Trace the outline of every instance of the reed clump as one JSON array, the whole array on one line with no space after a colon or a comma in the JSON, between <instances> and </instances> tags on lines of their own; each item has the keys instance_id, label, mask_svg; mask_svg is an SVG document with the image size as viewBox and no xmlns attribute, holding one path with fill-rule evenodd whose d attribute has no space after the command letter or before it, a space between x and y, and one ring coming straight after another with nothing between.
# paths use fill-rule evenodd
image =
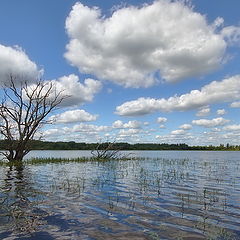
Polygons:
<instances>
[{"instance_id":1,"label":"reed clump","mask_svg":"<svg viewBox=\"0 0 240 240\"><path fill-rule=\"evenodd\" d=\"M0 166L15 166L24 164L25 165L32 165L51 164L58 164L75 163L94 162L105 162L113 160L110 158L105 158L87 157L69 158L56 158L52 157L46 158L37 157L35 158L28 159L21 161L16 161L11 162L3 160L0 160ZM122 161L131 159L129 158L120 158L118 159L113 159L115 160L114 161L120 160Z\"/></svg>"}]
</instances>

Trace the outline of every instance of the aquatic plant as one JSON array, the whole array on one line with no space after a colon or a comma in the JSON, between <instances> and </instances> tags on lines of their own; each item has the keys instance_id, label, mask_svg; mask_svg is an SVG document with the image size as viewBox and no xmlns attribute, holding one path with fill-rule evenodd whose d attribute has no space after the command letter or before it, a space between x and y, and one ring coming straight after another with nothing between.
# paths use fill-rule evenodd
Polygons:
<instances>
[{"instance_id":1,"label":"aquatic plant","mask_svg":"<svg viewBox=\"0 0 240 240\"><path fill-rule=\"evenodd\" d=\"M119 150L120 150L115 143L116 142L108 142L106 143L98 143L95 149L91 151L93 158L100 160L106 160L106 159L110 160L123 159L128 159L131 154L132 153L125 154Z\"/></svg>"}]
</instances>

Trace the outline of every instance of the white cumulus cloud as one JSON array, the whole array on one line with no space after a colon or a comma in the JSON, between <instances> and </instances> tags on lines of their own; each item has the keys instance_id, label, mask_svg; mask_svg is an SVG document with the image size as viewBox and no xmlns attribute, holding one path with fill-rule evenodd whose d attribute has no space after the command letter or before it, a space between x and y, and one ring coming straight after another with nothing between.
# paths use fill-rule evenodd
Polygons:
<instances>
[{"instance_id":1,"label":"white cumulus cloud","mask_svg":"<svg viewBox=\"0 0 240 240\"><path fill-rule=\"evenodd\" d=\"M194 139L195 139L192 135L188 134L184 134L185 133L181 134L177 134L161 135L156 135L155 138L159 141L163 143L170 143L168 144L173 143L173 144L180 143L188 143L188 141L191 145Z\"/></svg>"},{"instance_id":2,"label":"white cumulus cloud","mask_svg":"<svg viewBox=\"0 0 240 240\"><path fill-rule=\"evenodd\" d=\"M163 117L158 117L157 119L157 123L163 123L167 122L167 118Z\"/></svg>"},{"instance_id":3,"label":"white cumulus cloud","mask_svg":"<svg viewBox=\"0 0 240 240\"><path fill-rule=\"evenodd\" d=\"M184 129L177 129L179 130L175 130L171 131L171 134L174 135L184 135L186 133Z\"/></svg>"},{"instance_id":4,"label":"white cumulus cloud","mask_svg":"<svg viewBox=\"0 0 240 240\"><path fill-rule=\"evenodd\" d=\"M225 109L218 109L217 112L218 115L225 115L227 113Z\"/></svg>"},{"instance_id":5,"label":"white cumulus cloud","mask_svg":"<svg viewBox=\"0 0 240 240\"><path fill-rule=\"evenodd\" d=\"M211 111L209 107L203 107L203 108L199 110L196 114L196 116L200 117L209 115L210 111Z\"/></svg>"},{"instance_id":6,"label":"white cumulus cloud","mask_svg":"<svg viewBox=\"0 0 240 240\"><path fill-rule=\"evenodd\" d=\"M13 47L5 46L0 44L0 82L2 83L6 83L9 79L10 74L14 77L16 77L21 80L26 81L34 80L39 77L41 70L38 70L38 68L36 64L32 61L31 61L27 55L21 48L17 46Z\"/></svg>"},{"instance_id":7,"label":"white cumulus cloud","mask_svg":"<svg viewBox=\"0 0 240 240\"><path fill-rule=\"evenodd\" d=\"M81 123L75 125L71 127L66 127L50 129L44 131L43 134L46 140L55 141L72 141L73 139L78 142L97 142L102 140L102 137L110 131L111 131L111 127L105 126L100 125L100 126L92 124Z\"/></svg>"},{"instance_id":8,"label":"white cumulus cloud","mask_svg":"<svg viewBox=\"0 0 240 240\"><path fill-rule=\"evenodd\" d=\"M222 36L225 38L229 45L236 45L240 46L240 27L234 26L230 26L223 28L221 32Z\"/></svg>"},{"instance_id":9,"label":"white cumulus cloud","mask_svg":"<svg viewBox=\"0 0 240 240\"><path fill-rule=\"evenodd\" d=\"M193 90L189 93L184 94L179 96L174 96L167 99L163 98L159 99L151 98L145 98L141 97L136 100L126 102L121 105L116 107L116 114L124 116L135 116L148 114L159 111L162 112L180 111L184 111L194 109L205 106L210 104L217 103L226 102L240 99L240 74L232 77L225 79L221 81L214 81L206 85L199 90Z\"/></svg>"},{"instance_id":10,"label":"white cumulus cloud","mask_svg":"<svg viewBox=\"0 0 240 240\"><path fill-rule=\"evenodd\" d=\"M179 127L180 128L184 130L188 130L192 129L192 125L190 124L184 124Z\"/></svg>"},{"instance_id":11,"label":"white cumulus cloud","mask_svg":"<svg viewBox=\"0 0 240 240\"><path fill-rule=\"evenodd\" d=\"M141 124L140 122L135 120L127 122L128 123L124 123L120 120L116 120L118 121L115 121L112 125L113 128L120 128L118 129L125 128L129 128L136 129L141 128Z\"/></svg>"},{"instance_id":12,"label":"white cumulus cloud","mask_svg":"<svg viewBox=\"0 0 240 240\"><path fill-rule=\"evenodd\" d=\"M97 119L97 115L93 115L85 111L85 110L78 109L76 110L71 110L64 112L60 114L54 115L49 118L49 120L52 120L56 122L57 123L68 123L81 122L85 122L94 121Z\"/></svg>"},{"instance_id":13,"label":"white cumulus cloud","mask_svg":"<svg viewBox=\"0 0 240 240\"><path fill-rule=\"evenodd\" d=\"M91 8L78 2L73 6L65 25L70 40L66 47L65 57L72 65L77 67L81 72L93 74L102 79L106 79L126 87L148 87L156 83L160 74L161 78L169 82L174 82L186 78L205 74L214 70L221 65L224 57L227 44L224 39L227 35L232 36L233 32L227 34L227 29L222 33L217 31L220 25L219 18L212 24L208 24L205 16L195 12L193 8L181 1L159 0L150 4L146 4L140 7L136 7L132 6L115 9L113 13L110 17L103 16L100 9L96 7Z\"/></svg>"},{"instance_id":14,"label":"white cumulus cloud","mask_svg":"<svg viewBox=\"0 0 240 240\"><path fill-rule=\"evenodd\" d=\"M224 127L223 129L229 131L240 131L240 123L239 125L235 124L233 125L229 125Z\"/></svg>"},{"instance_id":15,"label":"white cumulus cloud","mask_svg":"<svg viewBox=\"0 0 240 240\"><path fill-rule=\"evenodd\" d=\"M210 120L208 119L204 119L194 120L193 119L192 124L200 126L209 128L214 127L220 126L224 125L230 121L221 117L218 118L215 118Z\"/></svg>"},{"instance_id":16,"label":"white cumulus cloud","mask_svg":"<svg viewBox=\"0 0 240 240\"><path fill-rule=\"evenodd\" d=\"M238 102L234 102L230 104L230 107L235 108L240 108L240 101L236 101Z\"/></svg>"},{"instance_id":17,"label":"white cumulus cloud","mask_svg":"<svg viewBox=\"0 0 240 240\"><path fill-rule=\"evenodd\" d=\"M120 130L118 135L121 137L125 137L135 135L139 133L140 133L141 130L139 129L130 129L124 130L126 129L122 129Z\"/></svg>"},{"instance_id":18,"label":"white cumulus cloud","mask_svg":"<svg viewBox=\"0 0 240 240\"><path fill-rule=\"evenodd\" d=\"M105 126L99 126L91 124L80 123L80 124L75 125L71 128L64 128L66 132L78 132L82 133L95 134L101 132L106 132L111 130L111 127Z\"/></svg>"},{"instance_id":19,"label":"white cumulus cloud","mask_svg":"<svg viewBox=\"0 0 240 240\"><path fill-rule=\"evenodd\" d=\"M61 105L64 106L69 106L82 105L83 103L92 101L95 95L95 94L99 92L102 86L102 85L99 81L91 79L85 79L83 84L80 82L79 77L73 74L72 74L68 76L64 76L56 80L51 81L56 87L57 92L63 91L63 94L69 96L69 97L64 100Z\"/></svg>"}]
</instances>

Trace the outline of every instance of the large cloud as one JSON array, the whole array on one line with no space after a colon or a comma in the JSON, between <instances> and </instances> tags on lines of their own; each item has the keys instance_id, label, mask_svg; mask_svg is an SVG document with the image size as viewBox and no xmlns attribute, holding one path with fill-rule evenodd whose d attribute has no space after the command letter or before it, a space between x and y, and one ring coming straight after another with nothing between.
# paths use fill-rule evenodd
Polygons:
<instances>
[{"instance_id":1,"label":"large cloud","mask_svg":"<svg viewBox=\"0 0 240 240\"><path fill-rule=\"evenodd\" d=\"M184 5L183 1L175 2L168 0L159 0L149 5L145 4L140 8L132 6L118 9L108 18L102 15L101 10L95 7L90 8L78 2L73 7L66 21L66 29L70 39L65 56L68 61L73 65L78 67L81 72L94 74L100 78L109 80L126 87L147 87L152 85L157 81L157 77L159 73L163 79L170 82L174 82L182 79L207 73L217 68L221 65L227 45L223 37L231 38L232 34L236 35L236 31L225 29L224 33L216 32L222 22L217 21L213 24L208 24L204 16L195 12L191 7Z\"/></svg>"},{"instance_id":2,"label":"large cloud","mask_svg":"<svg viewBox=\"0 0 240 240\"><path fill-rule=\"evenodd\" d=\"M198 90L193 90L189 93L178 96L171 97L167 99L163 98L159 99L149 98L140 98L136 100L126 102L116 108L116 114L124 116L134 116L147 114L159 111L163 112L178 111L184 111L194 109L205 106L209 104L221 102L225 102L240 99L240 74L232 77L225 79L221 81L214 81Z\"/></svg>"},{"instance_id":3,"label":"large cloud","mask_svg":"<svg viewBox=\"0 0 240 240\"><path fill-rule=\"evenodd\" d=\"M18 46L12 47L5 46L0 44L0 83L5 83L10 80L9 79L10 75L14 77L16 77L21 80L21 78L25 81L34 80L39 76L40 72L38 69L36 64L30 60L26 53L19 47Z\"/></svg>"}]
</instances>

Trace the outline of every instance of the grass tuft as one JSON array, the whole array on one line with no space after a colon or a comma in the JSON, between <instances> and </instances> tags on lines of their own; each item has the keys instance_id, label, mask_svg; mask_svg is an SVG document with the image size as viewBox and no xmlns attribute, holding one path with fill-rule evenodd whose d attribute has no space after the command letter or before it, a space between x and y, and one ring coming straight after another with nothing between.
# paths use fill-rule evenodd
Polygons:
<instances>
[{"instance_id":1,"label":"grass tuft","mask_svg":"<svg viewBox=\"0 0 240 240\"><path fill-rule=\"evenodd\" d=\"M91 157L87 157L69 158L56 158L52 157L48 158L38 158L39 157L35 158L28 159L21 161L9 162L5 160L0 160L0 166L16 166L24 164L25 165L33 165L52 164L57 164L74 163L93 162L105 162L113 160L113 159L102 158ZM128 160L131 158L120 158L118 159L114 159L115 160L113 161L124 160Z\"/></svg>"}]
</instances>

